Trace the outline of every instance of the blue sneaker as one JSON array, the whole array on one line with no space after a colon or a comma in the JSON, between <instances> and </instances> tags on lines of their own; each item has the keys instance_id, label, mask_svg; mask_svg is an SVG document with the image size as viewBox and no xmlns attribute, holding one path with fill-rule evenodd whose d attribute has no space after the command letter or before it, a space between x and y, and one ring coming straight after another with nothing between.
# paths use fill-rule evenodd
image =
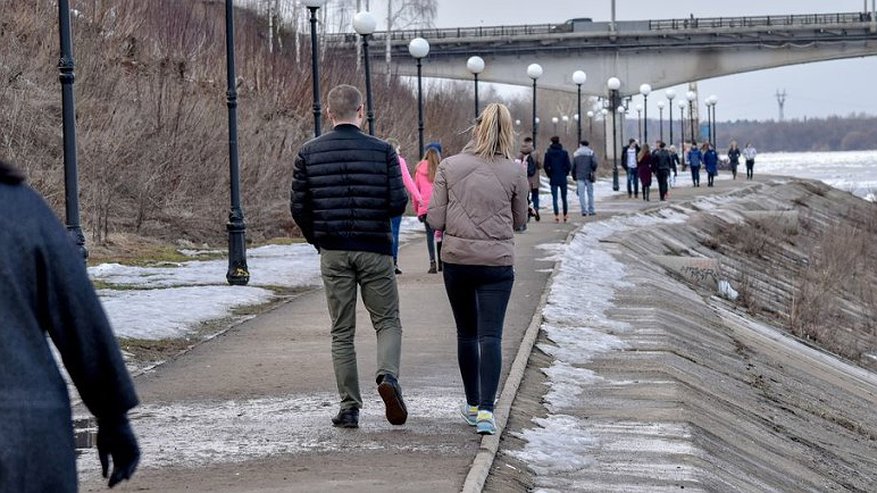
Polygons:
<instances>
[{"instance_id":1,"label":"blue sneaker","mask_svg":"<svg viewBox=\"0 0 877 493\"><path fill-rule=\"evenodd\" d=\"M477 414L476 425L476 433L483 435L494 435L496 432L496 428L493 411L479 410Z\"/></svg>"},{"instance_id":2,"label":"blue sneaker","mask_svg":"<svg viewBox=\"0 0 877 493\"><path fill-rule=\"evenodd\" d=\"M460 414L469 426L476 426L477 422L478 408L477 406L471 406L466 403L462 403L460 407Z\"/></svg>"}]
</instances>

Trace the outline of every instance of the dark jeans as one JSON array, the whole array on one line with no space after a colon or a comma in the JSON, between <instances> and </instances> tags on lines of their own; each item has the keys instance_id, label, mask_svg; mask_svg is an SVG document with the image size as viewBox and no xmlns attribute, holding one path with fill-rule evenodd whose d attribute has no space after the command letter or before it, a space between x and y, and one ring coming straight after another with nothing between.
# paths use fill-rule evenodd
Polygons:
<instances>
[{"instance_id":1,"label":"dark jeans","mask_svg":"<svg viewBox=\"0 0 877 493\"><path fill-rule=\"evenodd\" d=\"M568 187L566 183L562 185L551 185L554 215L559 215L558 198L558 193L559 191L562 201L562 211L564 216L566 216L568 212L568 208L567 195Z\"/></svg>"},{"instance_id":2,"label":"dark jeans","mask_svg":"<svg viewBox=\"0 0 877 493\"><path fill-rule=\"evenodd\" d=\"M736 179L737 170L739 163L740 162L731 162L730 165L733 179Z\"/></svg>"},{"instance_id":3,"label":"dark jeans","mask_svg":"<svg viewBox=\"0 0 877 493\"><path fill-rule=\"evenodd\" d=\"M398 256L399 242L399 238L400 230L401 226L402 216L398 216L391 219L392 243L392 257L396 263Z\"/></svg>"},{"instance_id":4,"label":"dark jeans","mask_svg":"<svg viewBox=\"0 0 877 493\"><path fill-rule=\"evenodd\" d=\"M512 266L480 266L453 264L445 264L443 273L447 293L457 327L458 362L468 404L483 410L493 411L502 365L501 342L505 315L514 281L514 271Z\"/></svg>"},{"instance_id":5,"label":"dark jeans","mask_svg":"<svg viewBox=\"0 0 877 493\"><path fill-rule=\"evenodd\" d=\"M708 172L708 187L713 187L716 174Z\"/></svg>"},{"instance_id":6,"label":"dark jeans","mask_svg":"<svg viewBox=\"0 0 877 493\"><path fill-rule=\"evenodd\" d=\"M693 186L698 187L700 182L700 166L693 166L689 169L691 169L692 180L693 182Z\"/></svg>"},{"instance_id":7,"label":"dark jeans","mask_svg":"<svg viewBox=\"0 0 877 493\"><path fill-rule=\"evenodd\" d=\"M661 201L665 201L668 189L668 179L670 174L670 170L658 170L657 175L658 184L659 190L659 197Z\"/></svg>"},{"instance_id":8,"label":"dark jeans","mask_svg":"<svg viewBox=\"0 0 877 493\"><path fill-rule=\"evenodd\" d=\"M747 179L752 179L754 175L754 165L755 161L753 160L746 160Z\"/></svg>"},{"instance_id":9,"label":"dark jeans","mask_svg":"<svg viewBox=\"0 0 877 493\"><path fill-rule=\"evenodd\" d=\"M539 210L540 206L539 199L539 188L534 188L530 190L531 201L534 209L535 210Z\"/></svg>"},{"instance_id":10,"label":"dark jeans","mask_svg":"<svg viewBox=\"0 0 877 493\"><path fill-rule=\"evenodd\" d=\"M631 195L638 196L639 190L639 182L636 168L631 169L629 168L627 172L627 187L628 195L631 196Z\"/></svg>"},{"instance_id":11,"label":"dark jeans","mask_svg":"<svg viewBox=\"0 0 877 493\"><path fill-rule=\"evenodd\" d=\"M430 262L435 262L435 240L434 242L435 234L435 230L431 228L428 222L424 221L425 228L426 234L426 243Z\"/></svg>"}]
</instances>

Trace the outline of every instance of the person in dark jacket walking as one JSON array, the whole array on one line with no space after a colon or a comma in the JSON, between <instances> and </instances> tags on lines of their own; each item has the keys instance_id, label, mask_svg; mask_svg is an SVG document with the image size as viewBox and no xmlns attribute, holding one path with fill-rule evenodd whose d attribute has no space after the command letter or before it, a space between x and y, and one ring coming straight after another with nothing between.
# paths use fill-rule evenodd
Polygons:
<instances>
[{"instance_id":1,"label":"person in dark jacket walking","mask_svg":"<svg viewBox=\"0 0 877 493\"><path fill-rule=\"evenodd\" d=\"M700 171L703 155L698 147L696 142L692 142L690 149L687 154L687 159L691 172L693 187L700 187Z\"/></svg>"},{"instance_id":2,"label":"person in dark jacket walking","mask_svg":"<svg viewBox=\"0 0 877 493\"><path fill-rule=\"evenodd\" d=\"M718 173L718 155L712 145L708 143L704 145L703 160L708 176L708 187L713 187L715 179Z\"/></svg>"},{"instance_id":3,"label":"person in dark jacket walking","mask_svg":"<svg viewBox=\"0 0 877 493\"><path fill-rule=\"evenodd\" d=\"M530 199L532 204L533 216L537 222L541 220L540 211L539 189L541 185L540 181L540 177L543 166L536 156L532 137L524 138L520 148L520 152L517 158L527 170L528 183L530 187Z\"/></svg>"},{"instance_id":4,"label":"person in dark jacket walking","mask_svg":"<svg viewBox=\"0 0 877 493\"><path fill-rule=\"evenodd\" d=\"M666 149L666 145L663 141L659 141L658 148L653 155L653 164L659 187L659 196L661 201L665 201L669 187L668 186L671 171L675 169L675 164L673 161L673 157L670 152Z\"/></svg>"},{"instance_id":5,"label":"person in dark jacket walking","mask_svg":"<svg viewBox=\"0 0 877 493\"><path fill-rule=\"evenodd\" d=\"M564 150L559 141L559 137L553 136L548 150L546 151L543 163L545 171L550 180L555 218L555 222L560 222L560 211L558 205L558 192L561 198L562 202L563 221L568 222L568 212L567 191L568 187L567 178L571 170L571 164L568 152Z\"/></svg>"},{"instance_id":6,"label":"person in dark jacket walking","mask_svg":"<svg viewBox=\"0 0 877 493\"><path fill-rule=\"evenodd\" d=\"M0 161L0 210L16 212L0 215L0 270L3 280L0 284L0 442L0 492L43 492L64 493L77 491L76 463L70 404L67 387L56 365L46 335L53 342L86 407L97 418L98 430L96 444L104 478L108 475L111 458L113 467L108 483L110 487L132 476L139 462L140 452L126 413L139 403L114 335L85 269L85 263L64 228L39 195L24 183L24 177L9 164Z\"/></svg>"},{"instance_id":7,"label":"person in dark jacket walking","mask_svg":"<svg viewBox=\"0 0 877 493\"><path fill-rule=\"evenodd\" d=\"M398 293L392 258L390 219L403 213L408 201L397 154L390 144L362 132L360 128L363 118L363 98L359 90L349 85L340 85L329 91L327 112L334 125L333 130L308 142L301 148L295 161L290 204L293 218L308 242L316 247L321 254L321 269L332 325L332 356L337 385L341 399L339 414L332 418L333 425L346 428L358 428L359 411L362 406L354 345L357 285L361 290L363 303L370 314L377 337L377 364L376 379L378 391L386 406L386 417L391 424L400 425L406 422L408 414L398 381L402 331L400 322Z\"/></svg>"},{"instance_id":8,"label":"person in dark jacket walking","mask_svg":"<svg viewBox=\"0 0 877 493\"><path fill-rule=\"evenodd\" d=\"M644 201L650 201L650 188L652 180L652 154L648 144L643 144L642 148L637 159L637 172L642 188L642 196Z\"/></svg>"},{"instance_id":9,"label":"person in dark jacket walking","mask_svg":"<svg viewBox=\"0 0 877 493\"><path fill-rule=\"evenodd\" d=\"M596 180L596 172L598 165L597 154L589 147L589 143L586 139L580 142L581 146L574 152L572 171L572 175L577 184L577 192L581 209L582 216L595 215L594 190L594 183Z\"/></svg>"},{"instance_id":10,"label":"person in dark jacket walking","mask_svg":"<svg viewBox=\"0 0 877 493\"><path fill-rule=\"evenodd\" d=\"M628 146L622 149L621 158L621 163L627 174L627 189L629 198L638 198L639 193L638 186L637 162L640 151L640 146L636 144L636 139L630 138Z\"/></svg>"},{"instance_id":11,"label":"person in dark jacket walking","mask_svg":"<svg viewBox=\"0 0 877 493\"><path fill-rule=\"evenodd\" d=\"M742 153L738 146L736 141L732 141L729 149L727 153L732 174L733 179L736 180L736 176L740 158Z\"/></svg>"}]
</instances>

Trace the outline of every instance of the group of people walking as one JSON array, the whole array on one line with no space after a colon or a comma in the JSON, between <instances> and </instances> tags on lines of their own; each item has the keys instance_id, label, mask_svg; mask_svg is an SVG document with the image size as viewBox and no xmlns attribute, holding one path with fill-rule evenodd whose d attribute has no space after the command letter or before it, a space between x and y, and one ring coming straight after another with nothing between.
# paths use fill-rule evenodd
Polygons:
<instances>
[{"instance_id":1,"label":"group of people walking","mask_svg":"<svg viewBox=\"0 0 877 493\"><path fill-rule=\"evenodd\" d=\"M632 198L639 198L640 184L642 188L642 197L644 201L651 201L650 193L653 176L657 177L659 189L659 199L664 202L667 198L670 186L674 183L678 173L679 157L673 145L668 149L663 141L657 140L653 150L647 143L640 147L635 139L630 139L627 146L623 149L621 163L627 174L627 186L628 196Z\"/></svg>"}]
</instances>

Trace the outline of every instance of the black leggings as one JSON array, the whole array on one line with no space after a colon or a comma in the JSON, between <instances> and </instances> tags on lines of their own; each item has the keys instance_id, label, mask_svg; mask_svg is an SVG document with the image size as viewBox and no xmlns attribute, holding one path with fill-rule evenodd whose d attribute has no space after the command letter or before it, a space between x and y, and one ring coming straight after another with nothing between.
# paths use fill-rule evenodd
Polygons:
<instances>
[{"instance_id":1,"label":"black leggings","mask_svg":"<svg viewBox=\"0 0 877 493\"><path fill-rule=\"evenodd\" d=\"M514 272L512 266L477 266L445 263L443 271L445 286L457 327L458 362L468 405L484 410L493 411L502 365L501 341L506 310L514 281Z\"/></svg>"},{"instance_id":2,"label":"black leggings","mask_svg":"<svg viewBox=\"0 0 877 493\"><path fill-rule=\"evenodd\" d=\"M746 160L747 179L752 179L754 175L754 165L755 161L753 160Z\"/></svg>"}]
</instances>

